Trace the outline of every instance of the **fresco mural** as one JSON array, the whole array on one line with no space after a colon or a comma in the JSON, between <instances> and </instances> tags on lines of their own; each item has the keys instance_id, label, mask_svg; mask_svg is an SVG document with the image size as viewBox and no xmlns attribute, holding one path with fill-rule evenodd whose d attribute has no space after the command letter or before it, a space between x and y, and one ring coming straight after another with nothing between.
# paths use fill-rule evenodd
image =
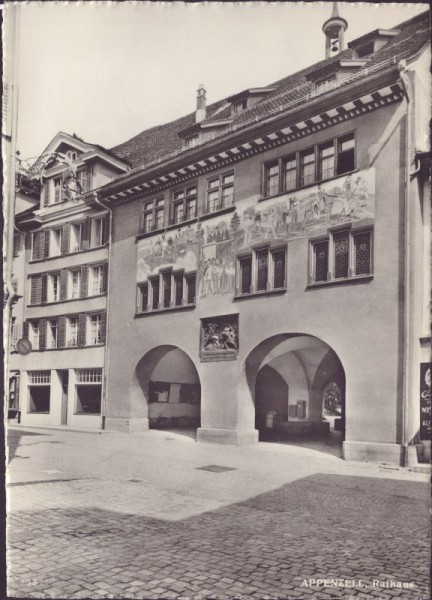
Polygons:
<instances>
[{"instance_id":1,"label":"fresco mural","mask_svg":"<svg viewBox=\"0 0 432 600\"><path fill-rule=\"evenodd\" d=\"M235 254L240 249L245 249L258 242L269 240L290 240L311 235L316 230L339 224L355 222L375 218L375 170L372 168L342 177L258 203L245 200L239 209L228 215L210 222L199 223L167 232L160 235L139 240L137 262L137 280L144 281L164 267L184 268L186 272L197 271L198 286L197 294L200 299L216 295L233 294L235 287Z\"/></svg>"}]
</instances>

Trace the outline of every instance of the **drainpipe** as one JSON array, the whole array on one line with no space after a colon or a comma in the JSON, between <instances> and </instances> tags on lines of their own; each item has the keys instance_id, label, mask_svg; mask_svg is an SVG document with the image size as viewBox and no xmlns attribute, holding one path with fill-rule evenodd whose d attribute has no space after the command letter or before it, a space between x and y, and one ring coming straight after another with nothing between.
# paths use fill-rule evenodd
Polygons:
<instances>
[{"instance_id":1,"label":"drainpipe","mask_svg":"<svg viewBox=\"0 0 432 600\"><path fill-rule=\"evenodd\" d=\"M413 106L413 95L412 85L408 75L408 68L405 60L401 60L398 65L399 72L407 105L406 140L405 194L405 213L404 217L405 237L404 278L405 295L404 326L404 366L403 389L403 418L402 441L404 452L404 465L407 466L408 462L408 447L409 443L408 434L408 424L410 385L411 378L410 372L411 338L410 340L411 329L410 325L411 303L411 283L410 281L411 249L410 213L411 165L412 151L411 128L414 107Z\"/></svg>"},{"instance_id":2,"label":"drainpipe","mask_svg":"<svg viewBox=\"0 0 432 600\"><path fill-rule=\"evenodd\" d=\"M106 404L106 388L107 374L109 366L109 347L108 343L109 329L109 319L108 321L109 309L110 295L111 263L112 234L113 226L113 212L111 207L107 206L99 199L96 190L93 193L94 200L103 208L109 211L110 216L109 221L108 260L107 290L106 301L106 322L105 343L104 362L103 389L102 408L101 412L102 420L102 430L105 430L105 422L106 414L105 416Z\"/></svg>"}]
</instances>

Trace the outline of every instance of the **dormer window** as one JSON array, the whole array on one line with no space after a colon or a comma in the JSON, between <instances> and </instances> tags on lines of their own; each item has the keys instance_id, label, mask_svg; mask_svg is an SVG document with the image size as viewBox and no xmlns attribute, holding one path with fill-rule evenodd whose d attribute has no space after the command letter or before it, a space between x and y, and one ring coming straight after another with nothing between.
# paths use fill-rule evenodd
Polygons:
<instances>
[{"instance_id":1,"label":"dormer window","mask_svg":"<svg viewBox=\"0 0 432 600\"><path fill-rule=\"evenodd\" d=\"M316 82L315 85L315 93L319 94L327 91L336 87L337 81L336 74Z\"/></svg>"},{"instance_id":2,"label":"dormer window","mask_svg":"<svg viewBox=\"0 0 432 600\"><path fill-rule=\"evenodd\" d=\"M368 43L358 48L357 47L356 53L358 58L362 58L370 55L374 53L374 42L372 41Z\"/></svg>"},{"instance_id":3,"label":"dormer window","mask_svg":"<svg viewBox=\"0 0 432 600\"><path fill-rule=\"evenodd\" d=\"M247 97L243 99L234 103L232 107L232 113L235 114L239 114L245 110L247 109Z\"/></svg>"},{"instance_id":4,"label":"dormer window","mask_svg":"<svg viewBox=\"0 0 432 600\"><path fill-rule=\"evenodd\" d=\"M66 152L66 156L71 160L76 160L77 158L77 152L75 151L70 150Z\"/></svg>"},{"instance_id":5,"label":"dormer window","mask_svg":"<svg viewBox=\"0 0 432 600\"><path fill-rule=\"evenodd\" d=\"M185 148L194 148L197 144L198 146L199 138L199 134L195 134L195 135L185 138Z\"/></svg>"}]
</instances>

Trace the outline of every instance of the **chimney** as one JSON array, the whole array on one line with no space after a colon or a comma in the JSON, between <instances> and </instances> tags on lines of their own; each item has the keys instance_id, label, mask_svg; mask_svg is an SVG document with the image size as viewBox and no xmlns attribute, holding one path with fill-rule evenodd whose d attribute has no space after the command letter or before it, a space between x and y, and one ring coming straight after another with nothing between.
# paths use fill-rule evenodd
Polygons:
<instances>
[{"instance_id":1,"label":"chimney","mask_svg":"<svg viewBox=\"0 0 432 600\"><path fill-rule=\"evenodd\" d=\"M206 91L203 84L199 84L197 92L197 100L195 118L195 123L199 123L206 118Z\"/></svg>"}]
</instances>

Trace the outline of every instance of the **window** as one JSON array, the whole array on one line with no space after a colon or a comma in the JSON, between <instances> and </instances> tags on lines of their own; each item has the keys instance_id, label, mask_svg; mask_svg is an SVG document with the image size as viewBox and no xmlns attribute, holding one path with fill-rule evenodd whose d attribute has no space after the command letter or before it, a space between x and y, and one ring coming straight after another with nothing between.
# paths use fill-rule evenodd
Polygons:
<instances>
[{"instance_id":1,"label":"window","mask_svg":"<svg viewBox=\"0 0 432 600\"><path fill-rule=\"evenodd\" d=\"M190 136L186 138L185 139L185 148L192 148L199 144L199 134L195 134L197 135Z\"/></svg>"},{"instance_id":2,"label":"window","mask_svg":"<svg viewBox=\"0 0 432 600\"><path fill-rule=\"evenodd\" d=\"M48 342L47 347L53 349L58 347L58 323L57 319L50 319L48 323L49 323L48 332Z\"/></svg>"},{"instance_id":3,"label":"window","mask_svg":"<svg viewBox=\"0 0 432 600\"><path fill-rule=\"evenodd\" d=\"M315 152L314 147L300 154L300 185L304 186L315 182Z\"/></svg>"},{"instance_id":4,"label":"window","mask_svg":"<svg viewBox=\"0 0 432 600\"><path fill-rule=\"evenodd\" d=\"M320 94L325 92L336 87L337 83L337 80L335 75L332 76L327 78L316 82L315 85L315 94Z\"/></svg>"},{"instance_id":5,"label":"window","mask_svg":"<svg viewBox=\"0 0 432 600\"><path fill-rule=\"evenodd\" d=\"M362 58L374 53L374 42L372 41L356 49L356 53L358 58Z\"/></svg>"},{"instance_id":6,"label":"window","mask_svg":"<svg viewBox=\"0 0 432 600\"><path fill-rule=\"evenodd\" d=\"M28 371L29 384L28 388L29 392L29 405L28 412L33 413L50 413L50 379L51 371Z\"/></svg>"},{"instance_id":7,"label":"window","mask_svg":"<svg viewBox=\"0 0 432 600\"><path fill-rule=\"evenodd\" d=\"M82 193L88 191L89 189L89 180L88 173L87 169L82 169L77 171L77 179Z\"/></svg>"},{"instance_id":8,"label":"window","mask_svg":"<svg viewBox=\"0 0 432 600\"><path fill-rule=\"evenodd\" d=\"M355 144L354 133L346 135L297 153L273 161L264 165L263 196L268 197L290 191L355 170Z\"/></svg>"},{"instance_id":9,"label":"window","mask_svg":"<svg viewBox=\"0 0 432 600\"><path fill-rule=\"evenodd\" d=\"M297 186L297 161L295 155L288 157L283 161L284 167L284 191L289 191L294 190Z\"/></svg>"},{"instance_id":10,"label":"window","mask_svg":"<svg viewBox=\"0 0 432 600\"><path fill-rule=\"evenodd\" d=\"M97 247L102 245L106 243L106 221L107 221L105 217L98 218L92 219L91 230L91 247Z\"/></svg>"},{"instance_id":11,"label":"window","mask_svg":"<svg viewBox=\"0 0 432 600\"><path fill-rule=\"evenodd\" d=\"M97 295L105 293L105 283L104 278L105 265L98 265L92 266L89 270L89 274L88 295Z\"/></svg>"},{"instance_id":12,"label":"window","mask_svg":"<svg viewBox=\"0 0 432 600\"><path fill-rule=\"evenodd\" d=\"M94 314L88 316L88 323L89 325L88 330L87 345L95 345L103 343L102 332L102 314Z\"/></svg>"},{"instance_id":13,"label":"window","mask_svg":"<svg viewBox=\"0 0 432 600\"><path fill-rule=\"evenodd\" d=\"M247 255L238 258L237 289L237 295L248 295L259 292L282 290L286 289L286 248L279 248L275 249L267 248L260 248Z\"/></svg>"},{"instance_id":14,"label":"window","mask_svg":"<svg viewBox=\"0 0 432 600\"><path fill-rule=\"evenodd\" d=\"M66 347L73 347L77 346L78 342L78 317L72 316L67 318L66 323Z\"/></svg>"},{"instance_id":15,"label":"window","mask_svg":"<svg viewBox=\"0 0 432 600\"><path fill-rule=\"evenodd\" d=\"M38 350L39 348L39 329L38 322L30 322L29 333L30 339L32 346L33 350Z\"/></svg>"},{"instance_id":16,"label":"window","mask_svg":"<svg viewBox=\"0 0 432 600\"><path fill-rule=\"evenodd\" d=\"M335 172L335 151L333 142L330 142L323 145L319 146L319 179L321 180L330 178L334 176Z\"/></svg>"},{"instance_id":17,"label":"window","mask_svg":"<svg viewBox=\"0 0 432 600\"><path fill-rule=\"evenodd\" d=\"M77 153L78 152L69 150L69 151L66 152L66 156L71 160L76 160L77 158Z\"/></svg>"},{"instance_id":18,"label":"window","mask_svg":"<svg viewBox=\"0 0 432 600\"><path fill-rule=\"evenodd\" d=\"M54 203L58 203L62 201L63 199L62 179L61 177L57 177L53 179L54 193Z\"/></svg>"},{"instance_id":19,"label":"window","mask_svg":"<svg viewBox=\"0 0 432 600\"><path fill-rule=\"evenodd\" d=\"M60 299L60 273L48 274L48 281L47 302L58 302Z\"/></svg>"},{"instance_id":20,"label":"window","mask_svg":"<svg viewBox=\"0 0 432 600\"><path fill-rule=\"evenodd\" d=\"M354 170L355 166L355 151L354 134L351 134L338 140L338 151L337 174L342 174Z\"/></svg>"},{"instance_id":21,"label":"window","mask_svg":"<svg viewBox=\"0 0 432 600\"><path fill-rule=\"evenodd\" d=\"M75 299L80 297L81 277L81 269L75 269L70 271L69 272L69 283L68 281L69 298Z\"/></svg>"},{"instance_id":22,"label":"window","mask_svg":"<svg viewBox=\"0 0 432 600\"><path fill-rule=\"evenodd\" d=\"M149 200L143 201L143 205L141 221L141 231L148 232L159 229L164 228L164 198L162 197Z\"/></svg>"},{"instance_id":23,"label":"window","mask_svg":"<svg viewBox=\"0 0 432 600\"><path fill-rule=\"evenodd\" d=\"M245 98L241 100L236 102L232 105L232 114L235 114L233 115L239 114L244 111L247 107L247 98Z\"/></svg>"},{"instance_id":24,"label":"window","mask_svg":"<svg viewBox=\"0 0 432 600\"><path fill-rule=\"evenodd\" d=\"M207 204L206 210L210 213L232 206L234 198L234 174L231 172L222 174L214 178L207 180L207 188L206 192Z\"/></svg>"},{"instance_id":25,"label":"window","mask_svg":"<svg viewBox=\"0 0 432 600\"><path fill-rule=\"evenodd\" d=\"M49 252L49 256L57 256L61 254L62 244L62 228L56 228L50 230Z\"/></svg>"},{"instance_id":26,"label":"window","mask_svg":"<svg viewBox=\"0 0 432 600\"><path fill-rule=\"evenodd\" d=\"M76 414L100 414L101 410L102 384L102 369L75 369L76 379Z\"/></svg>"},{"instance_id":27,"label":"window","mask_svg":"<svg viewBox=\"0 0 432 600\"><path fill-rule=\"evenodd\" d=\"M372 274L372 231L353 232L348 229L331 233L329 238L311 242L311 268L310 279L311 283L319 283L350 279L361 276L367 276Z\"/></svg>"},{"instance_id":28,"label":"window","mask_svg":"<svg viewBox=\"0 0 432 600\"><path fill-rule=\"evenodd\" d=\"M138 284L137 291L137 313L187 306L194 306L196 299L196 273L190 273L165 271L156 276L151 277L148 282Z\"/></svg>"},{"instance_id":29,"label":"window","mask_svg":"<svg viewBox=\"0 0 432 600\"><path fill-rule=\"evenodd\" d=\"M191 187L180 190L174 192L173 197L173 216L172 223L180 223L185 220L194 219L197 215L197 186L191 186Z\"/></svg>"},{"instance_id":30,"label":"window","mask_svg":"<svg viewBox=\"0 0 432 600\"><path fill-rule=\"evenodd\" d=\"M83 222L75 224L72 224L70 230L70 252L77 252L81 250L81 244L83 229Z\"/></svg>"}]
</instances>

